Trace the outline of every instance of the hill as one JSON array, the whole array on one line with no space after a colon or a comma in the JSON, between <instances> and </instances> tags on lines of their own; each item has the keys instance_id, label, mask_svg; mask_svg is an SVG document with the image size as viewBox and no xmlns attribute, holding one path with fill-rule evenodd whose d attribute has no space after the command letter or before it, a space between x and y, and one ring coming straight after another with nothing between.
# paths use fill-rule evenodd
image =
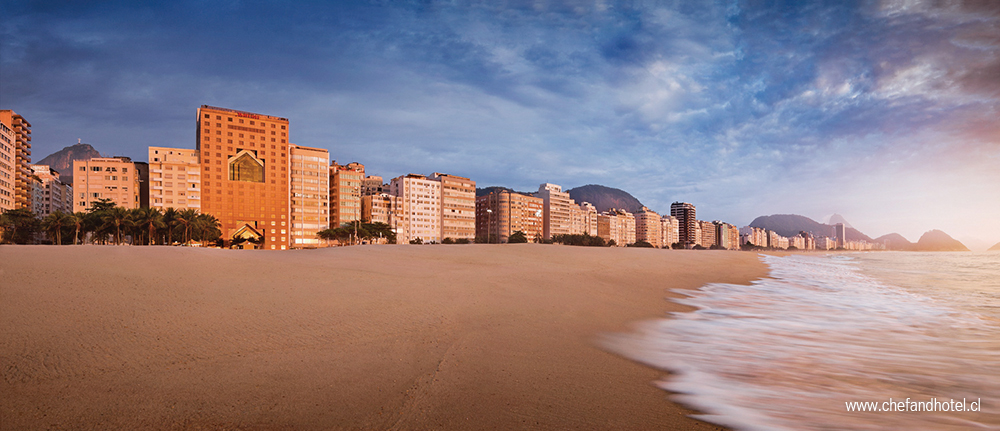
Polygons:
<instances>
[{"instance_id":1,"label":"hill","mask_svg":"<svg viewBox=\"0 0 1000 431\"><path fill-rule=\"evenodd\" d=\"M893 233L884 235L875 239L874 242L886 244L886 250L911 250L914 248L914 244L898 233Z\"/></svg>"},{"instance_id":2,"label":"hill","mask_svg":"<svg viewBox=\"0 0 1000 431\"><path fill-rule=\"evenodd\" d=\"M640 211L644 205L637 199L626 191L600 185L591 184L567 190L571 198L575 200L578 204L582 202L588 202L595 206L598 212L603 212L613 208L623 209L629 212L634 213Z\"/></svg>"},{"instance_id":3,"label":"hill","mask_svg":"<svg viewBox=\"0 0 1000 431\"><path fill-rule=\"evenodd\" d=\"M832 225L820 223L804 216L792 214L777 214L779 215L760 216L750 223L750 226L774 231L782 236L789 237L797 235L803 231L808 232L817 237L829 237L833 236L834 229ZM857 230L853 228L846 227L846 236L848 241L863 241L874 242L871 238Z\"/></svg>"},{"instance_id":4,"label":"hill","mask_svg":"<svg viewBox=\"0 0 1000 431\"><path fill-rule=\"evenodd\" d=\"M998 243L988 249L988 251L1000 251L1000 243Z\"/></svg>"},{"instance_id":5,"label":"hill","mask_svg":"<svg viewBox=\"0 0 1000 431\"><path fill-rule=\"evenodd\" d=\"M922 235L914 247L914 251L970 251L965 245L951 237L942 231L938 230L931 230Z\"/></svg>"},{"instance_id":6,"label":"hill","mask_svg":"<svg viewBox=\"0 0 1000 431\"><path fill-rule=\"evenodd\" d=\"M97 157L101 157L100 153L89 144L79 143L64 148L47 156L34 164L43 165L47 165L54 169L60 173L60 180L68 184L72 184L73 178L72 165L75 160L89 160Z\"/></svg>"}]
</instances>

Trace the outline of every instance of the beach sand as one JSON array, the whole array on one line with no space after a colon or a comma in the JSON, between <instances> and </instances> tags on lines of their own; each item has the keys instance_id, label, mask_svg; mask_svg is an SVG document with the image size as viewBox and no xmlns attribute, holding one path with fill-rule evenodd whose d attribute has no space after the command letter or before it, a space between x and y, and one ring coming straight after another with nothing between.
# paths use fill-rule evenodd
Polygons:
<instances>
[{"instance_id":1,"label":"beach sand","mask_svg":"<svg viewBox=\"0 0 1000 431\"><path fill-rule=\"evenodd\" d=\"M664 374L600 349L597 342L602 335L629 331L633 324L686 308L665 299L673 288L697 288L709 282L744 283L766 275L767 269L754 253L528 245L370 246L294 251L241 251L168 247L57 246L0 246L0 429L719 429L685 416L693 412L668 401L668 394L653 385Z\"/></svg>"}]
</instances>

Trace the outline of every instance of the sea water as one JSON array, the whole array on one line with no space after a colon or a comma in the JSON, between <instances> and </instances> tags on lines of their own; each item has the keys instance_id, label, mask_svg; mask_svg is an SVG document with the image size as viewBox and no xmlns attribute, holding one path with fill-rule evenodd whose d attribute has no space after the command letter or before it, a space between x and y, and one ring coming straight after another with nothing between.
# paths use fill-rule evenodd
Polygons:
<instances>
[{"instance_id":1,"label":"sea water","mask_svg":"<svg viewBox=\"0 0 1000 431\"><path fill-rule=\"evenodd\" d=\"M884 429L931 430L1000 429L1000 253L949 253L881 252L819 255L761 256L770 267L770 278L755 281L750 285L710 284L676 301L698 308L690 313L676 313L669 319L645 323L637 333L611 337L606 342L610 348L636 360L672 372L660 384L676 400L702 412L697 418L741 430L785 430ZM865 403L879 411L849 410L849 403ZM953 411L960 402L966 411Z\"/></svg>"}]
</instances>

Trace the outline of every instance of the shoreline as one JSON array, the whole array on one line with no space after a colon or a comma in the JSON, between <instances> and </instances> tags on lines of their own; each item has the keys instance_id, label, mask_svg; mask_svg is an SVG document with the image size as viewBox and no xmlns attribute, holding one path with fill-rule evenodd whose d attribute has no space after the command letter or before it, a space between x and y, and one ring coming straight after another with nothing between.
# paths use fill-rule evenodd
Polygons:
<instances>
[{"instance_id":1,"label":"shoreline","mask_svg":"<svg viewBox=\"0 0 1000 431\"><path fill-rule=\"evenodd\" d=\"M757 253L528 245L371 246L299 251L231 251L166 247L38 246L0 246L0 277L13 282L0 290L0 352L6 364L0 410L10 427L129 428L464 429L481 428L722 429L686 416L698 413L668 399L669 394L654 384L668 375L599 347L600 335L629 332L638 324L692 308L666 300L677 295L670 289L696 289L710 282L744 284L768 274Z\"/></svg>"}]
</instances>

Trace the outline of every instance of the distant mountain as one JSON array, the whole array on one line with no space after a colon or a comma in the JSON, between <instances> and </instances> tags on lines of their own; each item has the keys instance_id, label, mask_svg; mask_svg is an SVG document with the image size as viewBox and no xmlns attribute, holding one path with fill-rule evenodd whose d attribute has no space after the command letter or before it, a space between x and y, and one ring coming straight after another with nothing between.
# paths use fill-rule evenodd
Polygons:
<instances>
[{"instance_id":1,"label":"distant mountain","mask_svg":"<svg viewBox=\"0 0 1000 431\"><path fill-rule=\"evenodd\" d=\"M897 233L892 233L890 234L884 235L875 239L874 242L886 244L886 250L912 250L916 246L901 235Z\"/></svg>"},{"instance_id":2,"label":"distant mountain","mask_svg":"<svg viewBox=\"0 0 1000 431\"><path fill-rule=\"evenodd\" d=\"M476 188L476 197L487 195L491 193L502 191L506 191L526 195L531 195L532 192L524 192L513 190L513 189L501 186L491 186L483 188Z\"/></svg>"},{"instance_id":3,"label":"distant mountain","mask_svg":"<svg viewBox=\"0 0 1000 431\"><path fill-rule=\"evenodd\" d=\"M614 208L623 209L629 212L634 213L639 212L644 205L637 199L627 192L619 189L598 185L591 184L567 190L571 198L575 200L577 204L584 202L588 202L595 206L598 212L603 212Z\"/></svg>"},{"instance_id":4,"label":"distant mountain","mask_svg":"<svg viewBox=\"0 0 1000 431\"><path fill-rule=\"evenodd\" d=\"M853 228L850 223L847 222L845 218L842 215L834 213L836 214L831 215L828 221L827 220L827 224L832 226L840 223L844 224L848 228Z\"/></svg>"},{"instance_id":5,"label":"distant mountain","mask_svg":"<svg viewBox=\"0 0 1000 431\"><path fill-rule=\"evenodd\" d=\"M914 247L914 251L970 251L967 247L960 242L954 239L942 231L938 230L931 230L922 235Z\"/></svg>"},{"instance_id":6,"label":"distant mountain","mask_svg":"<svg viewBox=\"0 0 1000 431\"><path fill-rule=\"evenodd\" d=\"M988 251L1000 251L1000 243L998 243L988 249Z\"/></svg>"},{"instance_id":7,"label":"distant mountain","mask_svg":"<svg viewBox=\"0 0 1000 431\"><path fill-rule=\"evenodd\" d=\"M779 215L761 216L752 221L750 226L774 231L781 236L789 237L797 235L803 231L811 233L814 237L832 237L834 231L833 225L819 223L805 216L790 214L777 214ZM853 228L846 227L846 240L851 241L863 241L874 242L871 238L857 230Z\"/></svg>"},{"instance_id":8,"label":"distant mountain","mask_svg":"<svg viewBox=\"0 0 1000 431\"><path fill-rule=\"evenodd\" d=\"M60 173L60 180L68 184L72 184L73 178L72 166L74 161L79 160L89 160L93 158L101 157L100 153L89 144L79 143L65 148L47 156L41 160L32 164L47 165L54 169Z\"/></svg>"}]
</instances>

